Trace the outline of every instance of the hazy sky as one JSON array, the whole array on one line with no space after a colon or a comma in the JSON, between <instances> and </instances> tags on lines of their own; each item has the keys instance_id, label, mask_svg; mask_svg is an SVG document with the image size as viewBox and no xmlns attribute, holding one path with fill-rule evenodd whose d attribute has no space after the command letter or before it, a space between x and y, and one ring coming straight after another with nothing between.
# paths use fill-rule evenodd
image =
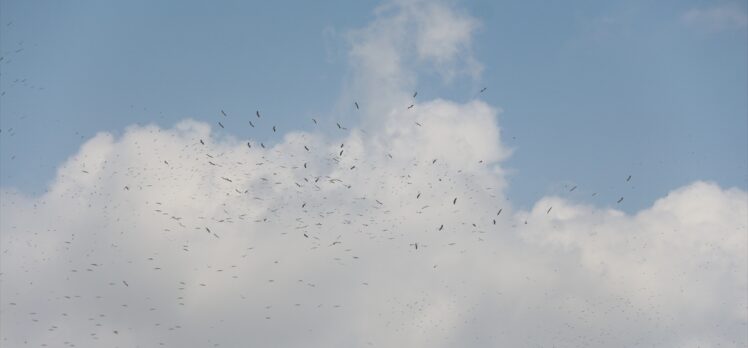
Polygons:
<instances>
[{"instance_id":1,"label":"hazy sky","mask_svg":"<svg viewBox=\"0 0 748 348\"><path fill-rule=\"evenodd\" d=\"M0 1L0 337L3 346L320 346L464 346L582 346L743 347L748 345L748 14L745 1L516 2L391 0L364 2L120 2Z\"/></svg>"}]
</instances>

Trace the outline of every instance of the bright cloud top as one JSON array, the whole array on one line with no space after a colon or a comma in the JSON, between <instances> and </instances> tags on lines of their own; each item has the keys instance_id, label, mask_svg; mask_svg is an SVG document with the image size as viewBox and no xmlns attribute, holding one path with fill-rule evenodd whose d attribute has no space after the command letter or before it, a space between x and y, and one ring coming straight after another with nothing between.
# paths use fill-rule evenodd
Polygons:
<instances>
[{"instance_id":1,"label":"bright cloud top","mask_svg":"<svg viewBox=\"0 0 748 348\"><path fill-rule=\"evenodd\" d=\"M131 127L119 138L103 132L91 139L61 167L45 195L32 197L3 188L0 225L2 233L2 345L148 346L160 343L171 346L571 346L746 346L748 193L700 181L676 190L635 215L575 203L564 197L544 197L529 211L515 211L504 196L505 182L501 165L511 152L501 144L497 109L482 102L423 101L407 110L413 76L396 47L412 47L418 56L441 67L470 65L462 59L476 21L443 4L431 5L431 16L413 14L408 1L382 11L372 24L353 35L354 85L364 86L366 100L372 103L383 93L369 86L380 78L398 88L376 108L387 111L374 122L371 108L360 112L372 122L366 127L346 130L321 122L319 127L335 128L338 134L293 132L273 146L213 134L209 124L186 120L167 130L155 126ZM369 60L368 47L387 58ZM394 28L399 35L374 34Z\"/></svg>"}]
</instances>

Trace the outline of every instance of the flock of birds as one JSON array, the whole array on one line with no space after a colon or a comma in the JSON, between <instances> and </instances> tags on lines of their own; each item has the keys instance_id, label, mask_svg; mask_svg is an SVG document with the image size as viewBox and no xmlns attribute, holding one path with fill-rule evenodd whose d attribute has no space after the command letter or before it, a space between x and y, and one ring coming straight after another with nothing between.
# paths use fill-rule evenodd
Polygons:
<instances>
[{"instance_id":1,"label":"flock of birds","mask_svg":"<svg viewBox=\"0 0 748 348\"><path fill-rule=\"evenodd\" d=\"M335 252L333 263L344 266L365 256L354 253L367 240L384 240L388 243L398 243L406 238L412 238L401 244L416 253L436 246L428 240L412 240L413 236L427 239L430 232L449 233L453 237L465 229L476 235L475 242L482 242L489 226L496 225L504 209L485 204L495 198L494 187L477 187L475 174L455 168L434 159L407 158L387 153L379 160L363 159L362 149L349 149L345 143L288 143L283 146L293 146L299 151L289 151L259 142L260 151L251 151L257 143L250 141L245 144L252 154L245 158L230 152L213 153L216 144L209 138L198 138L177 151L178 157L161 158L162 168L155 168L150 164L127 168L124 173L110 167L111 163L87 163L87 158L77 158L69 164L79 166L80 174L96 176L96 182L123 182L122 191L129 193L141 193L140 200L151 190L160 190L162 197L136 202L129 208L118 199L94 212L89 200L97 198L106 200L113 194L110 187L93 186L88 191L76 186L55 193L73 203L82 199L88 204L86 213L103 217L102 230L86 238L84 232L72 233L56 250L69 257L70 271L64 281L74 281L83 273L96 272L106 267L106 262L98 260L84 265L78 259L82 253L86 259L119 255L128 263L115 265L112 274L135 274L124 269L149 264L153 271L163 271L168 266L158 264L158 252L142 260L133 260L126 250L128 231L141 228L137 221L143 217L143 208L159 220L167 239L167 249L178 240L179 249L185 253L202 253L204 260L209 250L195 250L206 239L190 234L198 231L215 240L239 241L234 229L223 226L243 224L255 231L272 231L283 239L295 235L308 242L291 247L312 250L343 248ZM237 279L242 275L240 263L258 251L254 245L240 250L233 264L206 268ZM162 134L156 134L150 144L134 143L137 156L163 156L158 142ZM177 285L176 307L188 305L186 293L193 287L208 287L210 282L191 283L180 279ZM462 213L466 216L487 215L486 224L477 221L464 221L455 226L434 222L445 216L457 221ZM435 224L420 234L408 233L405 229L413 228L409 213ZM329 234L331 224L356 230L361 238L354 240L342 233ZM82 238L102 239L110 248L92 250L90 245L75 245ZM126 290L144 286L123 278L116 281L107 276L109 288L119 285ZM419 205L420 201L436 202L450 191L472 194L468 197L448 196L443 206ZM265 117L256 109L254 120L247 121L252 128L263 126ZM22 293L5 293L3 307L19 305L13 299ZM200 201L222 197L220 206L201 207ZM49 301L70 301L81 295L55 295ZM262 311L265 320L273 320L272 305L268 304ZM319 303L315 308L343 308L341 303ZM106 314L88 319L98 327L102 327ZM298 283L315 289L320 283L300 278ZM152 298L136 298L134 294L122 298L151 304ZM7 249L21 243L21 239L3 241ZM193 180L200 182L197 188L178 186ZM119 335L127 328L111 327L110 334ZM436 179L428 182L415 182L418 176ZM460 242L456 240L439 247L452 248ZM30 320L39 323L38 312L32 312ZM180 324L168 325L169 331L180 330ZM384 167L380 161L393 161L400 163ZM102 334L98 331L91 334L91 339L98 340ZM221 119L230 118L226 111L220 109ZM371 280L362 279L361 286L370 286ZM60 327L51 324L47 331L54 332ZM216 122L222 130L227 126L221 120ZM270 125L271 132L278 133L277 125ZM268 285L277 283L277 279L266 279ZM349 202L340 207L329 202ZM75 342L65 341L65 346L76 346ZM278 265L283 257L278 256L273 266ZM158 311L158 306L152 305L148 311ZM336 122L337 130L348 130ZM126 309L137 303L121 304ZM245 300L249 295L241 292L240 297ZM355 100L354 107L358 110L361 106ZM25 273L34 268L25 265ZM316 119L311 120L316 126L321 123ZM405 108L414 109L415 102ZM154 325L161 328L164 323L159 322ZM568 192L577 190L576 184ZM416 121L415 126L425 127Z\"/></svg>"}]
</instances>

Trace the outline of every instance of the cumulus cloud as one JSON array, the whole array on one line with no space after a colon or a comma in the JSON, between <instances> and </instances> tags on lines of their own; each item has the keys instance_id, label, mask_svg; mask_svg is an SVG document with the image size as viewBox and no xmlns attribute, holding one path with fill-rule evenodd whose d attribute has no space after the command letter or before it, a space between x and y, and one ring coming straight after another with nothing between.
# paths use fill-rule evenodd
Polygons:
<instances>
[{"instance_id":1,"label":"cumulus cloud","mask_svg":"<svg viewBox=\"0 0 748 348\"><path fill-rule=\"evenodd\" d=\"M482 66L472 55L472 35L479 25L477 20L444 2L434 2L417 0L387 1L375 10L375 17L370 24L363 28L349 32L346 37L350 46L349 57L351 64L351 78L340 99L344 109L350 108L351 100L360 98L365 125L367 120L376 122L384 115L390 115L409 105L411 101L410 97L417 86L419 72L436 73L448 81L460 76L466 75L476 79L482 70Z\"/></svg>"},{"instance_id":2,"label":"cumulus cloud","mask_svg":"<svg viewBox=\"0 0 748 348\"><path fill-rule=\"evenodd\" d=\"M748 25L748 16L745 8L735 3L727 3L706 8L694 8L689 10L683 14L682 19L687 23L700 26L715 31L720 31L730 29L745 29Z\"/></svg>"},{"instance_id":3,"label":"cumulus cloud","mask_svg":"<svg viewBox=\"0 0 748 348\"><path fill-rule=\"evenodd\" d=\"M501 142L497 109L479 100L460 103L440 99L420 102L413 110L403 107L415 76L399 47L406 47L437 69L471 63L463 60L476 20L443 4L433 4L433 16L414 15L411 2L397 2L381 8L373 24L355 33L351 54L356 84L371 102L384 93L371 86L388 82L395 90L376 107L387 112L376 117L371 109L363 110L363 126L331 135L321 132L290 132L272 148L242 139L216 136L206 123L186 120L170 128L132 126L120 137L100 132L60 167L46 193L35 198L4 187L0 204L2 256L0 332L4 346L151 346L160 343L170 346L569 346L746 346L746 299L748 194L701 181L676 190L636 214L574 203L562 197L544 197L529 211L514 210L503 193L506 185L502 163L511 153ZM464 33L444 34L438 23ZM431 40L446 34L444 47Z\"/></svg>"}]
</instances>

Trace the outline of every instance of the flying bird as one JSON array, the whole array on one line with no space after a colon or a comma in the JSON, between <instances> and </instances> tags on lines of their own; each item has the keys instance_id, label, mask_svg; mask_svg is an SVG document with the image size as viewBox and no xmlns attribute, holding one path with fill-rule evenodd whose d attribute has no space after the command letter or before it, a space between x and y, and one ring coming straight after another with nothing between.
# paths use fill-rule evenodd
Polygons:
<instances>
[{"instance_id":1,"label":"flying bird","mask_svg":"<svg viewBox=\"0 0 748 348\"><path fill-rule=\"evenodd\" d=\"M414 104L412 104L408 106L407 109L410 109L414 107Z\"/></svg>"},{"instance_id":2,"label":"flying bird","mask_svg":"<svg viewBox=\"0 0 748 348\"><path fill-rule=\"evenodd\" d=\"M453 205L455 205L457 200L457 198L454 198L453 203Z\"/></svg>"},{"instance_id":3,"label":"flying bird","mask_svg":"<svg viewBox=\"0 0 748 348\"><path fill-rule=\"evenodd\" d=\"M413 99L414 98L418 95L418 93L416 90L413 95Z\"/></svg>"},{"instance_id":4,"label":"flying bird","mask_svg":"<svg viewBox=\"0 0 748 348\"><path fill-rule=\"evenodd\" d=\"M254 128L255 126L251 120L250 119L249 124L250 126Z\"/></svg>"},{"instance_id":5,"label":"flying bird","mask_svg":"<svg viewBox=\"0 0 748 348\"><path fill-rule=\"evenodd\" d=\"M200 138L200 143L203 145L205 145L204 141L201 139Z\"/></svg>"},{"instance_id":6,"label":"flying bird","mask_svg":"<svg viewBox=\"0 0 748 348\"><path fill-rule=\"evenodd\" d=\"M547 214L551 211L552 207L552 205L547 211L547 213L545 214Z\"/></svg>"},{"instance_id":7,"label":"flying bird","mask_svg":"<svg viewBox=\"0 0 748 348\"><path fill-rule=\"evenodd\" d=\"M617 203L621 203L623 201L624 197L621 197L617 202Z\"/></svg>"},{"instance_id":8,"label":"flying bird","mask_svg":"<svg viewBox=\"0 0 748 348\"><path fill-rule=\"evenodd\" d=\"M569 191L570 192L574 191L577 187L576 185L572 187Z\"/></svg>"},{"instance_id":9,"label":"flying bird","mask_svg":"<svg viewBox=\"0 0 748 348\"><path fill-rule=\"evenodd\" d=\"M317 120L314 118L312 118L312 120L316 126L317 123Z\"/></svg>"},{"instance_id":10,"label":"flying bird","mask_svg":"<svg viewBox=\"0 0 748 348\"><path fill-rule=\"evenodd\" d=\"M438 229L438 231L442 231L444 226L442 223L441 225Z\"/></svg>"},{"instance_id":11,"label":"flying bird","mask_svg":"<svg viewBox=\"0 0 748 348\"><path fill-rule=\"evenodd\" d=\"M218 122L218 124L221 128L225 128L223 124L220 122Z\"/></svg>"},{"instance_id":12,"label":"flying bird","mask_svg":"<svg viewBox=\"0 0 748 348\"><path fill-rule=\"evenodd\" d=\"M247 142L248 149L249 148L251 148L251 146L250 142Z\"/></svg>"},{"instance_id":13,"label":"flying bird","mask_svg":"<svg viewBox=\"0 0 748 348\"><path fill-rule=\"evenodd\" d=\"M274 133L275 131L276 133L276 126L273 126L272 128Z\"/></svg>"},{"instance_id":14,"label":"flying bird","mask_svg":"<svg viewBox=\"0 0 748 348\"><path fill-rule=\"evenodd\" d=\"M221 110L222 115L225 117L228 115L223 111L225 110Z\"/></svg>"},{"instance_id":15,"label":"flying bird","mask_svg":"<svg viewBox=\"0 0 748 348\"><path fill-rule=\"evenodd\" d=\"M481 89L479 93L482 93L487 90L487 87L485 87Z\"/></svg>"},{"instance_id":16,"label":"flying bird","mask_svg":"<svg viewBox=\"0 0 748 348\"><path fill-rule=\"evenodd\" d=\"M258 118L260 118L261 117L258 109L256 112L257 119Z\"/></svg>"},{"instance_id":17,"label":"flying bird","mask_svg":"<svg viewBox=\"0 0 748 348\"><path fill-rule=\"evenodd\" d=\"M356 102L354 102L355 106L358 111L359 108L359 104Z\"/></svg>"},{"instance_id":18,"label":"flying bird","mask_svg":"<svg viewBox=\"0 0 748 348\"><path fill-rule=\"evenodd\" d=\"M631 180L632 176L630 175L629 175L626 180L626 182L629 182Z\"/></svg>"}]
</instances>

